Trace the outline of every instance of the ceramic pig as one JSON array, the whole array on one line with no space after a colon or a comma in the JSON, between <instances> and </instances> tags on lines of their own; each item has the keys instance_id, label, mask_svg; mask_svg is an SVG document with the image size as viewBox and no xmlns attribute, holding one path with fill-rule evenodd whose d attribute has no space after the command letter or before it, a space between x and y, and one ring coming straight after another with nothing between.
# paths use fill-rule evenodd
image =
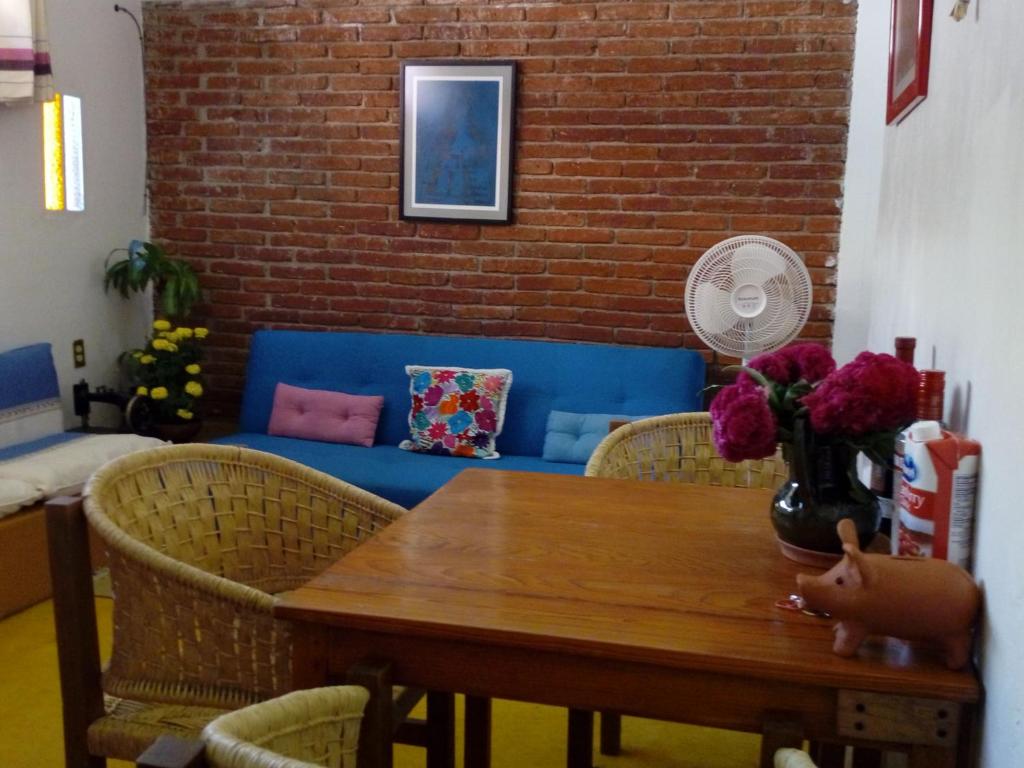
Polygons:
<instances>
[{"instance_id":1,"label":"ceramic pig","mask_svg":"<svg viewBox=\"0 0 1024 768\"><path fill-rule=\"evenodd\" d=\"M937 640L943 649L947 666L952 670L966 665L970 654L971 632L980 604L979 589L970 575L962 568L945 560L864 553L859 549L856 530L852 521L844 518L837 527L845 555L831 570L819 576L801 574L797 576L798 589L807 608L826 611L840 620L835 629L834 652L842 656L853 656L868 634L878 634L913 640Z\"/></svg>"}]
</instances>

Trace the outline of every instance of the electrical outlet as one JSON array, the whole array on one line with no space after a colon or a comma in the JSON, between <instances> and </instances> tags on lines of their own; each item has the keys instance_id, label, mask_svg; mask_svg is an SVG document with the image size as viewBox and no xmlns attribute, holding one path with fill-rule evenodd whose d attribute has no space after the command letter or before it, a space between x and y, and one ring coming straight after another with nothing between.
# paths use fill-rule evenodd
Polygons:
<instances>
[{"instance_id":1,"label":"electrical outlet","mask_svg":"<svg viewBox=\"0 0 1024 768\"><path fill-rule=\"evenodd\" d=\"M83 339L73 340L72 349L75 368L79 368L84 367L86 363L84 343Z\"/></svg>"}]
</instances>

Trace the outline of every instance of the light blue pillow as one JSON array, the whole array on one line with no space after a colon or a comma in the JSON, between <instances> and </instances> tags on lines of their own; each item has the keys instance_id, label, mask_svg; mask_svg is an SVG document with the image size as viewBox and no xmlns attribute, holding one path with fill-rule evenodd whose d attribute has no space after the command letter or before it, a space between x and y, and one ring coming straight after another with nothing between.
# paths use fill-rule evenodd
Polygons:
<instances>
[{"instance_id":1,"label":"light blue pillow","mask_svg":"<svg viewBox=\"0 0 1024 768\"><path fill-rule=\"evenodd\" d=\"M645 417L613 414L589 414L565 412L552 410L548 418L542 457L545 461L580 464L586 464L597 445L609 432L609 424L611 420L630 421Z\"/></svg>"}]
</instances>

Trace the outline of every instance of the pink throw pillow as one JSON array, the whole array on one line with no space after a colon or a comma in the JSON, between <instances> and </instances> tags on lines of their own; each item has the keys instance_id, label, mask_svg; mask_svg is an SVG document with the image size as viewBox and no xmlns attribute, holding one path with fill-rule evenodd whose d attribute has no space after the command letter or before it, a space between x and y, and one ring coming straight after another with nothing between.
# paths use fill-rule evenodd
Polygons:
<instances>
[{"instance_id":1,"label":"pink throw pillow","mask_svg":"<svg viewBox=\"0 0 1024 768\"><path fill-rule=\"evenodd\" d=\"M329 442L341 443L372 447L379 417L384 400L383 396L359 396L339 392L301 388L278 382L276 387L271 415L268 427L268 434Z\"/></svg>"}]
</instances>

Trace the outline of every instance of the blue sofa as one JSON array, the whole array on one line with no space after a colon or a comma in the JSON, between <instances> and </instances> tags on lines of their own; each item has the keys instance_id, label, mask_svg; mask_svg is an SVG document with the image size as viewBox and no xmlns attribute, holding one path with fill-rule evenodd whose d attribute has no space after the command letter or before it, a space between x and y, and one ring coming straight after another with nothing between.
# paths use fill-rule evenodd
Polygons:
<instances>
[{"instance_id":1,"label":"blue sofa","mask_svg":"<svg viewBox=\"0 0 1024 768\"><path fill-rule=\"evenodd\" d=\"M546 461L541 456L550 411L617 414L636 417L699 410L705 370L703 358L693 350L557 342L419 335L271 330L253 334L243 395L239 433L221 438L215 442L242 445L290 458L337 477L409 508L417 504L463 469L473 467L582 475L585 464ZM408 415L411 408L406 364L510 369L514 373L503 428L496 444L502 458L489 460L433 455L402 450L397 445L409 436ZM373 448L267 435L267 430L277 382L305 388L339 391L357 395L383 395L384 400Z\"/></svg>"}]
</instances>

